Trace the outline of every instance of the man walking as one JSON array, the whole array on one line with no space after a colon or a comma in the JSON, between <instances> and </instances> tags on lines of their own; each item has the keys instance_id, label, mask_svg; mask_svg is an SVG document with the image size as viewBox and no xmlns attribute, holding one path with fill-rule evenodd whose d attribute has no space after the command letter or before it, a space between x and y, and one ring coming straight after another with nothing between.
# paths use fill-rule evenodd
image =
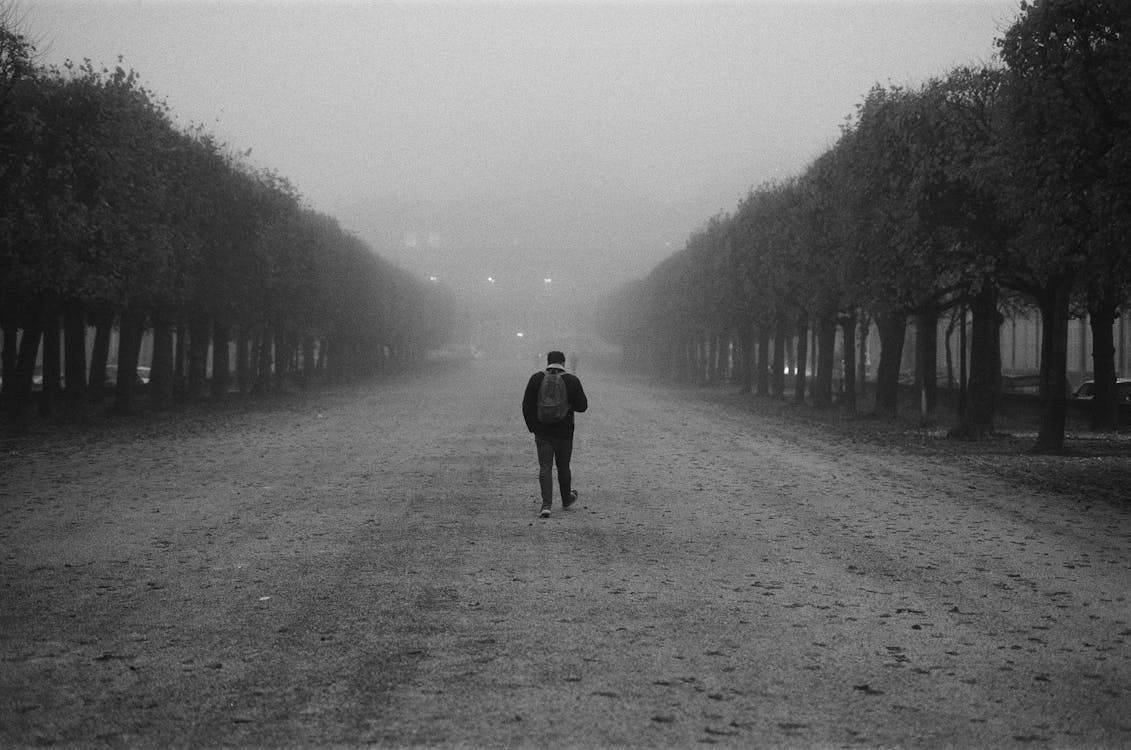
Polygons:
<instances>
[{"instance_id":1,"label":"man walking","mask_svg":"<svg viewBox=\"0 0 1131 750\"><path fill-rule=\"evenodd\" d=\"M556 462L559 488L563 510L571 506L578 496L577 491L572 489L570 464L575 426L574 413L587 411L588 403L581 382L576 376L565 371L565 355L560 351L550 351L547 356L547 368L531 376L526 387L522 404L523 415L529 431L534 434L539 464L539 479L542 502L540 518L550 517L553 491L553 467Z\"/></svg>"}]
</instances>

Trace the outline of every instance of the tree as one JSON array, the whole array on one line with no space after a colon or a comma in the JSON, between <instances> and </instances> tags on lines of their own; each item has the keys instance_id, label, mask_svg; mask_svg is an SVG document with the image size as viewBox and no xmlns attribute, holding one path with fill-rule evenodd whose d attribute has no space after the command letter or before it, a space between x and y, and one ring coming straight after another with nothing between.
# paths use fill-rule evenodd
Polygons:
<instances>
[{"instance_id":1,"label":"tree","mask_svg":"<svg viewBox=\"0 0 1131 750\"><path fill-rule=\"evenodd\" d=\"M15 5L0 1L0 117L2 117L16 86L26 79L35 75L35 62L36 50L35 46L20 29L20 20L17 16Z\"/></svg>"},{"instance_id":2,"label":"tree","mask_svg":"<svg viewBox=\"0 0 1131 750\"><path fill-rule=\"evenodd\" d=\"M776 208L781 192L779 186L771 183L751 191L739 205L729 226L726 241L727 267L724 271L732 287L732 308L743 349L742 392L750 392L756 380L758 396L768 395L779 368L785 369L781 362L769 363L766 341L778 318L783 295L782 266L775 252L775 238L771 224L777 215ZM753 350L756 331L758 335L758 349L756 359ZM756 378L754 368L755 360L757 364Z\"/></svg>"},{"instance_id":3,"label":"tree","mask_svg":"<svg viewBox=\"0 0 1131 750\"><path fill-rule=\"evenodd\" d=\"M49 407L63 380L69 412L85 408L87 323L97 324L89 380L100 392L107 366L111 327L118 321L118 378L113 409L133 411L140 339L148 326L154 326L153 405L167 404L172 398L173 373L189 328L191 379L202 385L210 345L213 362L212 396L226 393L227 357L232 326L256 333L259 373L279 385L292 374L301 347L304 376L312 375L316 337L344 336L370 354L354 359L374 371L388 351L404 364L416 362L451 329L452 301L384 261L329 219L302 208L297 191L277 173L247 169L200 130L180 132L171 127L166 106L140 85L134 71L97 69L90 62L22 73L19 37L5 25L0 36L0 139L0 320L3 330L4 397L14 408L17 428L25 424L33 371L42 350L45 385L41 403ZM60 372L61 342L65 351L66 374ZM240 346L241 369L249 347Z\"/></svg>"},{"instance_id":4,"label":"tree","mask_svg":"<svg viewBox=\"0 0 1131 750\"><path fill-rule=\"evenodd\" d=\"M897 87L887 89L875 86L857 110L855 124L846 130L840 142L844 163L840 200L844 203L849 240L863 269L853 276L861 304L876 320L881 343L874 412L893 416L898 410L900 373L906 336L907 318L912 310L924 307L933 292L932 282L937 277L930 252L919 231L912 198L914 136L909 125L915 122L913 93Z\"/></svg>"},{"instance_id":5,"label":"tree","mask_svg":"<svg viewBox=\"0 0 1131 750\"><path fill-rule=\"evenodd\" d=\"M3 332L0 372L3 379L3 390L0 394L0 406L5 407L25 402L30 392L30 373L17 374L18 359L17 344L21 310L25 308L28 285L21 272L17 252L17 235L23 216L28 212L25 173L32 167L33 151L32 146L40 124L24 103L14 101L35 74L33 63L35 48L19 29L12 5L0 5L0 322Z\"/></svg>"},{"instance_id":6,"label":"tree","mask_svg":"<svg viewBox=\"0 0 1131 750\"><path fill-rule=\"evenodd\" d=\"M940 285L971 313L970 362L969 379L959 415L959 424L948 433L953 437L976 440L993 434L1000 386L1000 292L1011 263L1010 245L1017 232L1017 217L1006 208L1003 196L1009 172L1000 155L1002 132L1000 110L1001 70L988 67L960 67L924 86L922 98L927 110L921 148L917 149L917 215L936 246L941 248Z\"/></svg>"},{"instance_id":7,"label":"tree","mask_svg":"<svg viewBox=\"0 0 1131 750\"><path fill-rule=\"evenodd\" d=\"M1040 0L1022 3L1022 15L998 43L1008 70L1006 112L1009 128L1008 146L1015 172L1015 204L1026 208L1024 288L1037 300L1043 321L1041 397L1044 405L1036 451L1063 450L1066 409L1067 330L1073 292L1088 270L1125 249L1119 238L1099 229L1103 220L1128 213L1129 133L1131 113L1131 10L1126 3L1109 0ZM1105 374L1100 401L1110 409L1114 387L1113 367L1097 366ZM1094 298L1097 311L1120 292L1105 293L1102 281ZM1110 356L1110 333L1095 350L1102 359Z\"/></svg>"},{"instance_id":8,"label":"tree","mask_svg":"<svg viewBox=\"0 0 1131 750\"><path fill-rule=\"evenodd\" d=\"M859 224L859 208L851 198L859 188L860 167L854 146L859 134L852 128L844 127L839 141L812 164L800 182L802 193L800 221L797 228L808 256L809 303L818 332L817 371L813 389L813 403L820 407L832 405L834 373L839 370L845 378L845 386L853 392L848 401L855 409L854 356L856 312L864 300L869 272L865 247L860 241ZM839 366L836 361L836 333L839 325L845 332Z\"/></svg>"}]
</instances>

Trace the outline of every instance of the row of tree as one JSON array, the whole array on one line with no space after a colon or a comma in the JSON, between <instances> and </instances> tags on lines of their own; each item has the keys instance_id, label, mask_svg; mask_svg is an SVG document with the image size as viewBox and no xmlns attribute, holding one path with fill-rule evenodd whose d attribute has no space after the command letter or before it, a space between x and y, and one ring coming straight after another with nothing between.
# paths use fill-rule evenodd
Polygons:
<instances>
[{"instance_id":1,"label":"row of tree","mask_svg":"<svg viewBox=\"0 0 1131 750\"><path fill-rule=\"evenodd\" d=\"M0 321L3 331L3 397L18 423L26 417L38 361L42 362L41 408L83 415L89 396L105 383L112 329L118 332L116 410L132 410L140 343L146 330L152 333L151 402L162 407L178 396L224 395L233 369L242 388L271 388L296 375L365 376L380 367L412 360L445 338L454 318L453 304L442 287L417 280L385 260L327 216L309 209L289 182L271 171L256 169L199 128L176 128L164 103L140 85L134 72L68 63L61 69L37 66L34 48L8 18L0 18ZM90 351L89 328L98 330Z\"/></svg>"},{"instance_id":2,"label":"row of tree","mask_svg":"<svg viewBox=\"0 0 1131 750\"><path fill-rule=\"evenodd\" d=\"M833 146L796 177L753 189L734 211L714 217L679 252L605 301L604 333L653 369L684 376L717 360L717 351L734 347L744 363L746 388L784 393L786 344L796 341L797 378L794 397L825 406L833 401L833 372L843 372L845 397L854 404L857 337L875 321L881 340L875 409L894 413L907 323L915 320L918 388L932 404L935 392L937 331L940 316L959 307L970 322L968 395L954 434L977 437L992 433L1001 379L999 328L1009 306L1037 308L1042 318L1041 379L1042 418L1036 450L1061 451L1064 442L1068 321L1086 312L1092 324L1098 426L1112 426L1118 416L1112 323L1131 298L1131 7L1122 0L1040 0L1022 5L1017 20L997 41L1002 65L962 67L915 88L877 87L870 91ZM814 381L806 383L809 331L817 341ZM841 330L841 363L833 345Z\"/></svg>"}]
</instances>

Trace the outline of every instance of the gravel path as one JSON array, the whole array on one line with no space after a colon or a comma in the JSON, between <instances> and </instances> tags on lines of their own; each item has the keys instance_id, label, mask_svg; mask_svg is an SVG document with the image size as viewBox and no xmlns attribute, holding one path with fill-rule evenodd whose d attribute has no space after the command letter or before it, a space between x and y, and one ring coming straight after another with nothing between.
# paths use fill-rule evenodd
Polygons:
<instances>
[{"instance_id":1,"label":"gravel path","mask_svg":"<svg viewBox=\"0 0 1131 750\"><path fill-rule=\"evenodd\" d=\"M574 463L579 504L539 521L534 448L518 413L527 367L478 363L409 381L323 392L272 410L224 412L220 424L186 416L114 430L7 443L0 469L0 746L256 746L681 747L710 743L739 747L1125 747L1131 744L1131 514L1024 490L939 460L855 445L654 388L582 371L592 410L580 416Z\"/></svg>"}]
</instances>

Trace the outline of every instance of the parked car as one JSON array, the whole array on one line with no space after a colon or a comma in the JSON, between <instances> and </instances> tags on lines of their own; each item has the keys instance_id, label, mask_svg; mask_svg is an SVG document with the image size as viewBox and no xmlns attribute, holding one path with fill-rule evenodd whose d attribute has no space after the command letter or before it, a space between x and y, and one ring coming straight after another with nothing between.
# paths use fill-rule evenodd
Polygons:
<instances>
[{"instance_id":1,"label":"parked car","mask_svg":"<svg viewBox=\"0 0 1131 750\"><path fill-rule=\"evenodd\" d=\"M138 366L135 385L140 388L148 387L150 379L150 368L145 366ZM103 384L105 388L111 389L116 386L117 378L117 367L113 365L107 365L105 378ZM37 365L34 370L32 380L32 391L37 392L43 390L43 379L42 366ZM61 372L60 383L65 388L65 377ZM0 387L2 387L2 378L0 378Z\"/></svg>"},{"instance_id":2,"label":"parked car","mask_svg":"<svg viewBox=\"0 0 1131 750\"><path fill-rule=\"evenodd\" d=\"M150 367L138 366L135 387L143 387L148 386L150 377ZM107 365L104 383L104 388L112 388L116 387L117 379L117 366L113 365Z\"/></svg>"},{"instance_id":3,"label":"parked car","mask_svg":"<svg viewBox=\"0 0 1131 750\"><path fill-rule=\"evenodd\" d=\"M1131 403L1131 379L1123 378L1119 378L1116 383L1117 400L1121 403ZM1093 380L1087 380L1082 383L1072 395L1071 398L1079 400L1085 400L1094 398L1095 394L1095 384Z\"/></svg>"}]
</instances>

